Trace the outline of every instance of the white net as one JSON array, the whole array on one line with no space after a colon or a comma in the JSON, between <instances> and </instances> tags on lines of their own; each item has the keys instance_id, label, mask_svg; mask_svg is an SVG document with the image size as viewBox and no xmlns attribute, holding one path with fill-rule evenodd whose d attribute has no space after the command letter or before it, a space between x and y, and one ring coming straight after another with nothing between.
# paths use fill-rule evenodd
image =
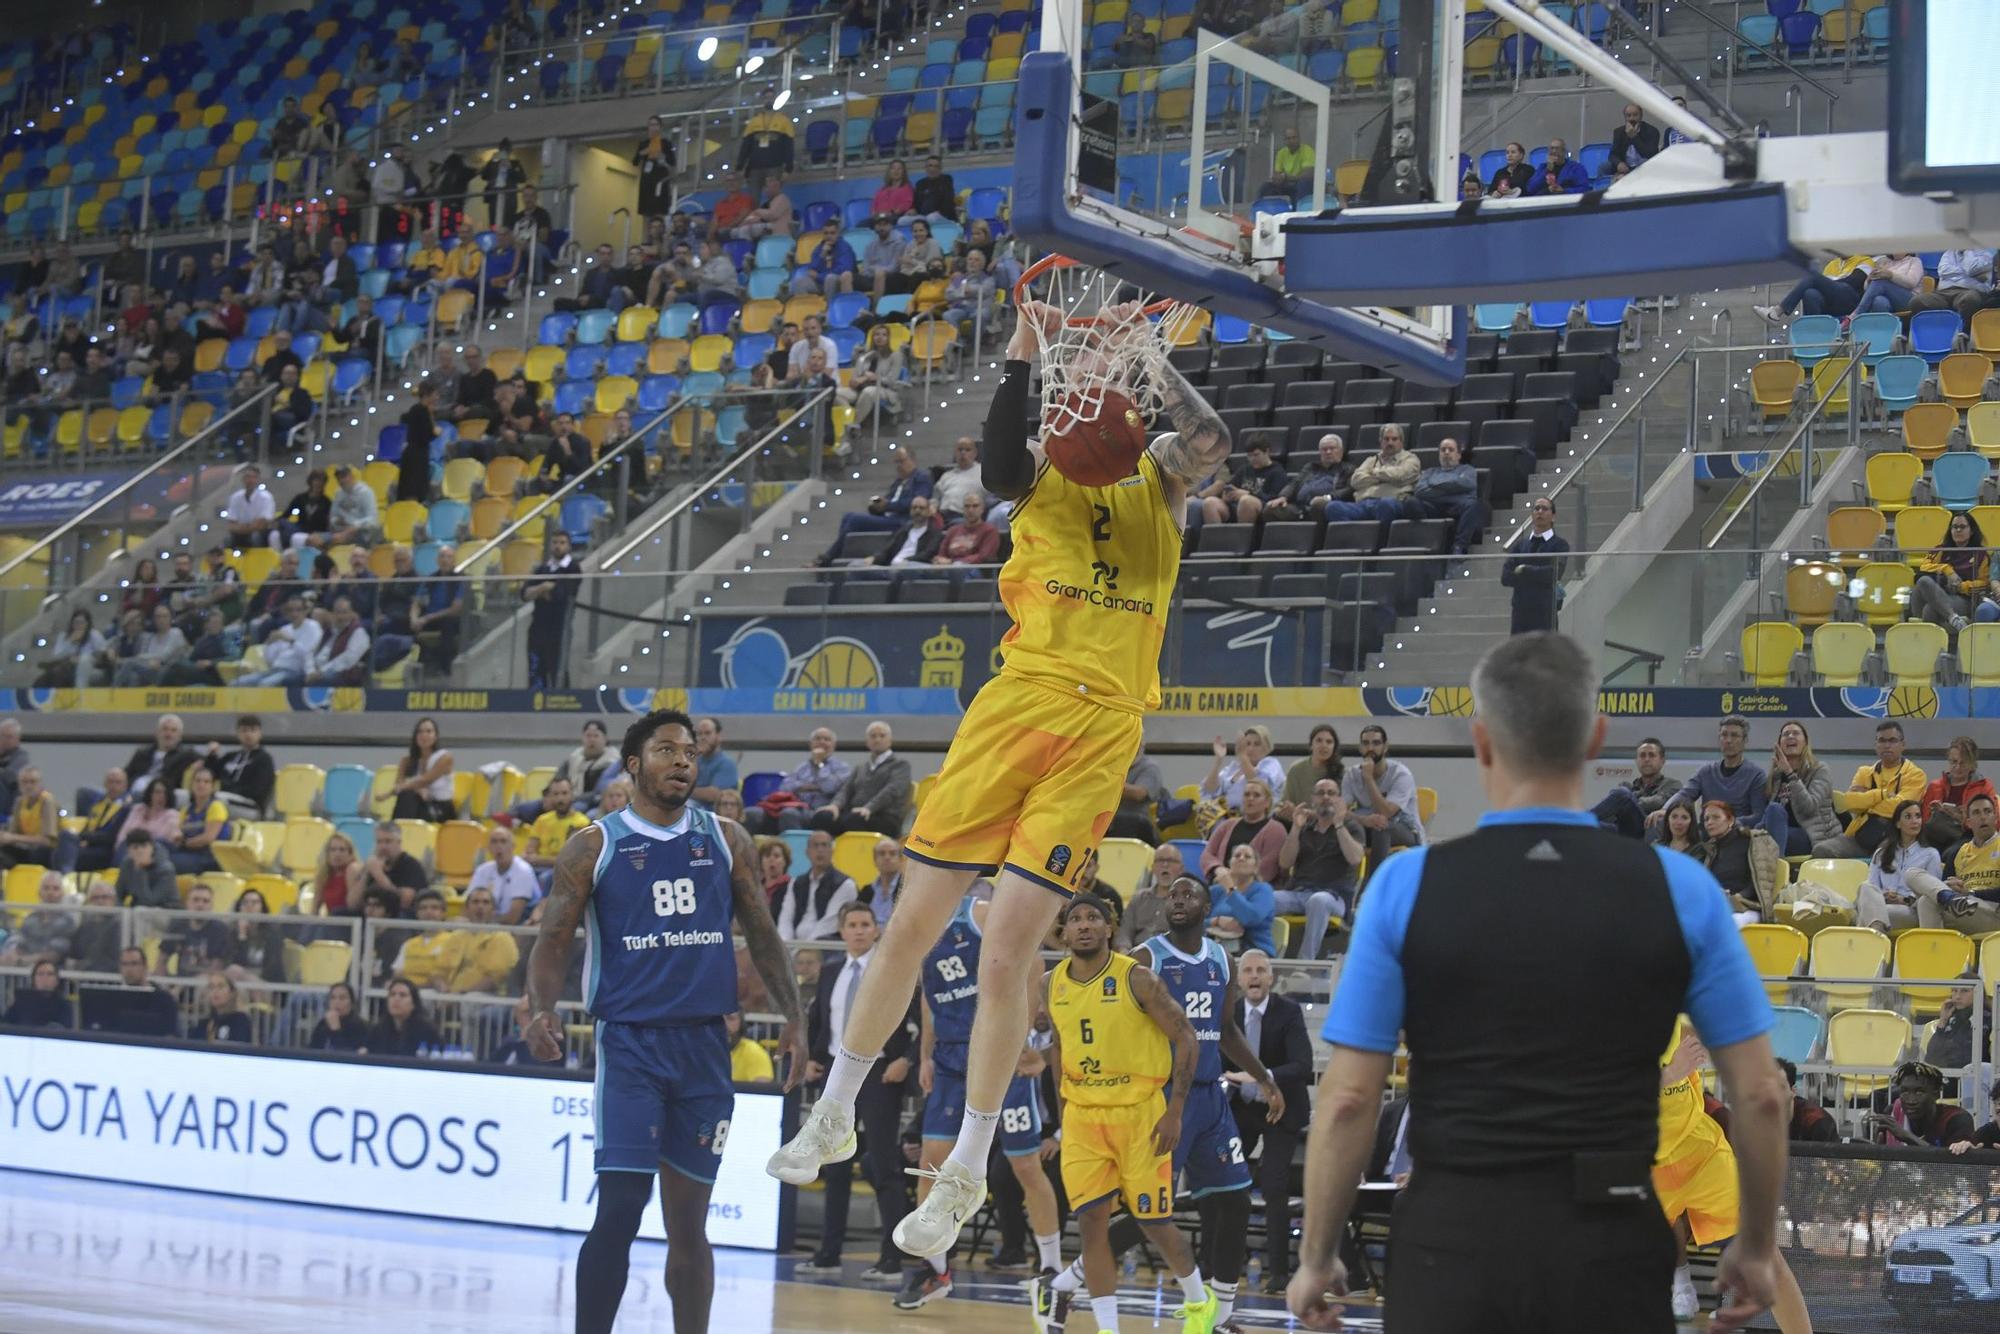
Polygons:
<instances>
[{"instance_id":1,"label":"white net","mask_svg":"<svg viewBox=\"0 0 2000 1334\"><path fill-rule=\"evenodd\" d=\"M1026 297L1052 308L1055 316L1045 322L1029 321L1038 343L1041 366L1041 419L1043 436L1059 435L1104 416L1108 397L1119 396L1150 421L1162 408L1159 368L1172 348L1179 345L1199 315L1196 308L1177 301L1158 299L1097 269L1054 257L1031 267L1016 286L1017 301Z\"/></svg>"}]
</instances>

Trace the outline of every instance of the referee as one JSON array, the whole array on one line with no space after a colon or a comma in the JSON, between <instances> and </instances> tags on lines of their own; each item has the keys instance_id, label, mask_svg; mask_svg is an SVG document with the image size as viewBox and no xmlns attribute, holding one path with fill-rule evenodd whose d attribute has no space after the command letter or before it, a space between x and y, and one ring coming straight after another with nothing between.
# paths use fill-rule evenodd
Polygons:
<instances>
[{"instance_id":1,"label":"referee","mask_svg":"<svg viewBox=\"0 0 2000 1334\"><path fill-rule=\"evenodd\" d=\"M1658 1132L1661 1060L1680 1012L1688 1013L1729 1087L1740 1182L1740 1229L1717 1274L1723 1300L1710 1329L1737 1329L1769 1305L1777 1279L1775 1230L1789 1103L1766 1035L1774 1019L1717 882L1693 860L1602 831L1584 808L1582 766L1600 751L1606 725L1595 709L1596 666L1574 641L1556 633L1515 635L1485 655L1472 675L1474 749L1489 809L1474 833L1385 861L1365 900L1323 1033L1333 1050L1319 1089L1308 1152L1301 1264L1287 1291L1291 1309L1309 1329L1337 1328L1345 1274L1335 1254L1364 1170L1399 1033L1411 1052L1407 1141L1414 1172L1394 1207L1385 1284L1387 1334L1671 1333L1675 1240L1650 1184Z\"/></svg>"}]
</instances>

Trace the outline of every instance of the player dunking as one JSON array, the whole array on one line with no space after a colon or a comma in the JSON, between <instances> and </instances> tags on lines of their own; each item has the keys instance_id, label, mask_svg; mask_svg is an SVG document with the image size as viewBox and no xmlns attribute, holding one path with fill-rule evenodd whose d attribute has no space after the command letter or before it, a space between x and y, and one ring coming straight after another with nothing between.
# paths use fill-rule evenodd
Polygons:
<instances>
[{"instance_id":1,"label":"player dunking","mask_svg":"<svg viewBox=\"0 0 2000 1334\"><path fill-rule=\"evenodd\" d=\"M1047 972L1047 998L1063 1108L1061 1162L1064 1187L1077 1219L1082 1244L1079 1265L1100 1334L1118 1334L1117 1265L1110 1244L1110 1215L1121 1200L1149 1240L1161 1250L1183 1291L1183 1334L1207 1334L1215 1328L1218 1300L1207 1291L1183 1233L1172 1223L1174 1163L1197 1061L1197 1040L1181 1004L1152 971L1132 957L1111 951L1112 918L1105 901L1085 892L1061 908L1062 939L1072 956ZM1032 1288L1037 1320L1048 1334L1060 1334L1068 1315L1069 1291L1045 1292L1039 1279Z\"/></svg>"},{"instance_id":2,"label":"player dunking","mask_svg":"<svg viewBox=\"0 0 2000 1334\"><path fill-rule=\"evenodd\" d=\"M541 1060L561 1057L561 1027L556 1011L577 926L585 925L588 942L585 1004L596 1019L597 1076L593 1101L598 1210L577 1258L576 1334L609 1334L626 1286L629 1254L658 1171L668 1248L665 1278L676 1334L706 1334L715 1272L706 1232L709 1198L727 1138L733 1100L725 1016L738 1008L733 928L740 931L775 1007L787 1018L782 1043L791 1059L785 1088L796 1087L808 1063L803 1020L789 956L770 917L751 839L739 825L687 805L697 766L693 724L683 712L658 709L631 725L622 741L621 765L634 784L631 804L571 836L557 858L548 905L528 966L529 1047Z\"/></svg>"},{"instance_id":3,"label":"player dunking","mask_svg":"<svg viewBox=\"0 0 2000 1334\"><path fill-rule=\"evenodd\" d=\"M799 1186L854 1152L853 1104L863 1079L907 1006L922 964L975 877L999 871L980 958L979 1003L967 1053L966 1104L957 1139L923 1203L898 1224L893 1239L908 1255L929 1256L947 1251L984 1197L987 1159L1028 1024L1035 951L1120 802L1125 770L1141 741L1144 713L1158 702L1158 662L1182 547L1181 517L1189 487L1226 459L1230 441L1224 423L1162 356L1149 365L1174 430L1151 443L1131 476L1109 486L1081 487L1050 466L1030 439L1030 359L1063 318L1046 304L1024 300L982 439L982 474L986 487L1013 501L1013 553L1000 575L1000 595L1014 623L1003 641L1004 665L969 708L906 846L910 863L897 909L865 975L823 1094L797 1135L771 1158L770 1172Z\"/></svg>"}]
</instances>

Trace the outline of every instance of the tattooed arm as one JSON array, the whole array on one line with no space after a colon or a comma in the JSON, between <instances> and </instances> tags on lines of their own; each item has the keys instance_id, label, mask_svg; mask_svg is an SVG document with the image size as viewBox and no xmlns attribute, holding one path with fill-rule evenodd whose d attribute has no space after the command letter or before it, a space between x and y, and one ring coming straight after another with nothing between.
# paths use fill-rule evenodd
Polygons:
<instances>
[{"instance_id":1,"label":"tattooed arm","mask_svg":"<svg viewBox=\"0 0 2000 1334\"><path fill-rule=\"evenodd\" d=\"M1159 382L1164 397L1165 411L1175 430L1152 445L1150 451L1168 484L1168 500L1177 503L1185 499L1188 489L1208 477L1227 460L1231 445L1229 430L1213 407L1191 386L1172 363L1162 358L1149 369Z\"/></svg>"},{"instance_id":2,"label":"tattooed arm","mask_svg":"<svg viewBox=\"0 0 2000 1334\"><path fill-rule=\"evenodd\" d=\"M791 957L773 922L764 890L756 875L759 862L756 847L747 832L734 821L718 818L730 850L732 863L731 877L736 923L742 933L750 958L785 1024L780 1041L780 1053L791 1057L783 1076L783 1090L790 1093L803 1079L810 1060L805 1018L798 995Z\"/></svg>"},{"instance_id":3,"label":"tattooed arm","mask_svg":"<svg viewBox=\"0 0 2000 1334\"><path fill-rule=\"evenodd\" d=\"M1139 966L1131 969L1129 984L1134 998L1144 1012L1169 1039L1172 1050L1172 1070L1165 1111L1154 1131L1154 1152L1163 1155L1171 1153L1178 1141L1182 1114L1198 1057L1198 1042L1181 1004L1168 992L1164 984L1149 967Z\"/></svg>"},{"instance_id":4,"label":"tattooed arm","mask_svg":"<svg viewBox=\"0 0 2000 1334\"><path fill-rule=\"evenodd\" d=\"M538 935L530 954L527 983L531 1019L524 1034L532 1054L539 1060L559 1060L563 1055L562 1027L556 1009L568 970L574 940L593 888L593 874L604 836L601 828L592 824L568 839L556 859L552 883Z\"/></svg>"}]
</instances>

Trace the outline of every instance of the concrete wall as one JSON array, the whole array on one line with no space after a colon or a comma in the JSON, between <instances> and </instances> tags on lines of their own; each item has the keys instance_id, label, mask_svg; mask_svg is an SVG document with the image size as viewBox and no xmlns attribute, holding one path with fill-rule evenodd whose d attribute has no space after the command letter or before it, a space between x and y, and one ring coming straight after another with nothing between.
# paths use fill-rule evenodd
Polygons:
<instances>
[{"instance_id":1,"label":"concrete wall","mask_svg":"<svg viewBox=\"0 0 2000 1334\"><path fill-rule=\"evenodd\" d=\"M569 156L569 181L575 188L575 238L586 253L602 241L621 246L625 235L622 218L611 217L618 208L632 208L637 195L637 171L627 159L600 147L578 147ZM635 242L643 236L643 220L634 217L631 236ZM622 264L624 256L620 249L617 260Z\"/></svg>"}]
</instances>

